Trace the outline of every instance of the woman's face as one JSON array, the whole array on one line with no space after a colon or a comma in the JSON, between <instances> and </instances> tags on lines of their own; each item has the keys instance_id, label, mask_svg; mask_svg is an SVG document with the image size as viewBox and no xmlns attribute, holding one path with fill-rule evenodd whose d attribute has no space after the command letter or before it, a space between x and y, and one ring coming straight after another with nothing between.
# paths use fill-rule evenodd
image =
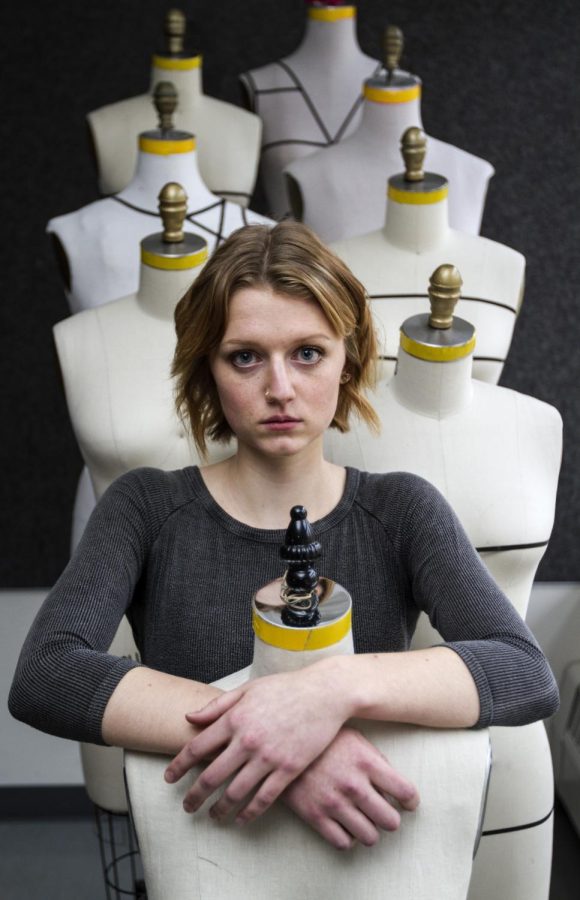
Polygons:
<instances>
[{"instance_id":1,"label":"woman's face","mask_svg":"<svg viewBox=\"0 0 580 900\"><path fill-rule=\"evenodd\" d=\"M297 298L273 292L270 288L252 287L239 290L231 297L228 322L221 342L211 361L211 368L225 417L238 440L238 445L269 456L293 455L318 442L321 448L323 433L333 419L336 409L341 376L346 360L344 341L333 329L320 307L314 300Z\"/></svg>"}]
</instances>

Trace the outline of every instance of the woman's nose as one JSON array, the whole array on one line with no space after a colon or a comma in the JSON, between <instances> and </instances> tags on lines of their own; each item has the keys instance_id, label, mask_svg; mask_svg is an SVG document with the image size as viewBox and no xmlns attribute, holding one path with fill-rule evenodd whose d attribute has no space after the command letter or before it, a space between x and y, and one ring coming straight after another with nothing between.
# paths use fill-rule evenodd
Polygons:
<instances>
[{"instance_id":1,"label":"woman's nose","mask_svg":"<svg viewBox=\"0 0 580 900\"><path fill-rule=\"evenodd\" d=\"M266 388L266 396L269 402L285 403L294 398L295 392L292 378L292 374L285 363L282 362L278 363L272 363L268 370Z\"/></svg>"}]
</instances>

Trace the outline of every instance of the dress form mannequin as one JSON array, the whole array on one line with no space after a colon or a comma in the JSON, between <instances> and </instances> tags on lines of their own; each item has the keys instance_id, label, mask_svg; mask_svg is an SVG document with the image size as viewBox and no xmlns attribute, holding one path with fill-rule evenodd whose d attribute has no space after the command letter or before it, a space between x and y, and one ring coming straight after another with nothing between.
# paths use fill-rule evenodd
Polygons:
<instances>
[{"instance_id":1,"label":"dress form mannequin","mask_svg":"<svg viewBox=\"0 0 580 900\"><path fill-rule=\"evenodd\" d=\"M207 238L211 252L219 241L237 228L252 222L269 222L265 218L212 194L206 185L199 171L195 137L190 133L173 129L172 114L177 104L177 95L171 82L163 82L156 85L155 101L160 119L160 129L140 134L137 167L131 182L117 195L97 201L77 211L52 219L47 227L57 245L58 260L64 265L63 276L72 313L93 307L136 291L138 281L138 262L133 249L152 228L151 216L157 217L157 196L162 185L172 180L181 183L190 199L186 229Z\"/></svg>"},{"instance_id":2,"label":"dress form mannequin","mask_svg":"<svg viewBox=\"0 0 580 900\"><path fill-rule=\"evenodd\" d=\"M464 234L449 227L448 184L441 176L422 171L427 139L419 128L411 127L403 134L401 146L406 172L389 178L385 224L383 229L333 244L333 248L366 287L373 302L373 311L382 341L382 378L386 379L394 372L400 324L409 316L425 311L428 302L425 287L429 276L441 259L452 259L461 271L463 279L462 297L458 303L457 314L474 324L477 334L477 349L473 358L473 377L496 384L508 352L524 286L525 259L520 253L483 237Z\"/></svg>"},{"instance_id":3,"label":"dress form mannequin","mask_svg":"<svg viewBox=\"0 0 580 900\"><path fill-rule=\"evenodd\" d=\"M171 10L166 15L165 28L168 47L163 54L153 55L150 93L154 91L157 84L170 78L179 92L180 104L176 120L177 127L195 134L199 141L199 164L203 179L214 192L244 206L248 205L253 191L257 174L261 133L260 118L233 105L205 95L202 86L202 56L184 53L185 16L178 10ZM97 163L100 190L106 195L119 192L128 184L133 176L137 159L135 140L140 133L153 127L154 121L150 94L144 94L105 106L88 114L87 118Z\"/></svg>"},{"instance_id":4,"label":"dress form mannequin","mask_svg":"<svg viewBox=\"0 0 580 900\"><path fill-rule=\"evenodd\" d=\"M401 133L410 126L421 127L420 97L421 93L421 79L397 68L403 44L401 32L397 28L386 43L385 70L364 82L362 120L356 132L338 145L289 164L284 171L294 216L311 227L326 241L341 240L381 228L384 220L383 186L385 179L399 170L398 147ZM430 138L430 167L449 181L449 220L452 227L469 234L479 234L488 183L495 170L487 161L434 138ZM395 36L400 36L395 57Z\"/></svg>"},{"instance_id":5,"label":"dress form mannequin","mask_svg":"<svg viewBox=\"0 0 580 900\"><path fill-rule=\"evenodd\" d=\"M526 612L533 579L552 528L561 451L561 418L555 409L533 398L471 379L474 329L462 319L452 318L449 307L459 295L461 280L453 266L442 266L432 276L430 290L433 315L414 316L403 323L397 371L388 384L381 382L372 399L384 425L382 435L374 437L359 423L347 434L327 432L326 455L331 461L379 472L406 470L423 476L440 489L455 510L488 569L523 617ZM510 900L547 900L550 879L553 790L551 759L542 722L520 728L491 728L494 765L482 837L469 894L470 900L509 896ZM416 635L418 644L437 642L437 634L420 626ZM441 298L448 307L442 313L436 309Z\"/></svg>"},{"instance_id":6,"label":"dress form mannequin","mask_svg":"<svg viewBox=\"0 0 580 900\"><path fill-rule=\"evenodd\" d=\"M199 462L199 456L174 411L170 368L175 342L173 316L175 305L195 278L208 254L207 242L196 235L183 233L182 226L188 199L180 185L167 184L160 193L160 207L165 232L147 237L141 243L141 262L138 289L136 293L94 309L84 311L57 324L54 334L72 425L98 500L114 479L130 469L143 465L173 469ZM83 770L89 795L97 806L115 812L127 812L122 774L122 753L119 749L82 745ZM128 623L124 618L111 649L117 655L137 656L137 652ZM231 454L231 446L211 443L209 453L213 462Z\"/></svg>"},{"instance_id":7,"label":"dress form mannequin","mask_svg":"<svg viewBox=\"0 0 580 900\"><path fill-rule=\"evenodd\" d=\"M372 850L358 846L347 853L337 853L279 802L262 818L243 829L214 823L205 808L188 818L180 806L186 787L183 782L169 786L162 777L168 758L151 754L126 752L125 768L133 818L141 849L149 900L185 900L194 896L200 900L285 900L325 898L348 900L353 897L430 900L434 897L461 900L466 897L489 769L489 732L419 728L397 724L356 721L356 725L418 786L421 796L420 812L404 814L400 830L384 836ZM304 527L305 508L294 506L283 552L288 569L284 581L280 578L259 590L253 599L254 657L252 665L216 683L225 690L235 688L249 679L284 671L294 671L329 655L352 653L351 598L344 588L326 577L317 581L313 570L314 534L294 528L297 518ZM313 605L296 611L283 596L288 591ZM303 587L307 568L314 577L306 591ZM314 605L309 590L319 593ZM316 604L320 620L312 619ZM459 801L456 809L450 801L451 796Z\"/></svg>"},{"instance_id":8,"label":"dress form mannequin","mask_svg":"<svg viewBox=\"0 0 580 900\"><path fill-rule=\"evenodd\" d=\"M356 7L349 4L307 3L306 31L302 43L289 57L240 75L249 108L261 117L263 124L260 175L272 215L279 220L290 211L282 174L284 167L293 161L336 143L354 131L360 122L360 85L378 67L378 63L360 50L356 35Z\"/></svg>"}]
</instances>

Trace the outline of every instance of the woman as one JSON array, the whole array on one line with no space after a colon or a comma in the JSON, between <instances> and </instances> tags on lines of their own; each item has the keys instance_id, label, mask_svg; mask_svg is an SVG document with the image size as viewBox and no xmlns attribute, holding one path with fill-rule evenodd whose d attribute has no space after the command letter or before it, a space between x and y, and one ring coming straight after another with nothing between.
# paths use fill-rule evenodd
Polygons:
<instances>
[{"instance_id":1,"label":"woman","mask_svg":"<svg viewBox=\"0 0 580 900\"><path fill-rule=\"evenodd\" d=\"M216 252L176 310L177 345L174 362L178 408L187 415L197 447L204 452L206 439L238 438L236 454L219 464L167 473L152 469L134 470L113 484L98 506L75 555L40 612L23 649L10 698L12 714L40 728L70 738L171 754L166 780L175 781L200 761L211 760L184 798L185 811L193 811L228 779L233 779L211 810L220 819L242 804L235 821L246 822L263 813L280 795L335 847L376 843L380 830L398 827L397 803L412 810L418 803L417 792L369 743L345 724L352 716L440 727L482 727L491 724L522 724L554 713L558 694L552 674L533 637L483 567L448 505L429 483L408 474L372 475L326 463L321 449L326 427L346 429L352 412L377 425L363 391L372 384L376 342L364 290L348 269L303 226L284 222L272 229L252 225L233 234ZM250 598L257 589L280 574L279 549L292 505L305 504L325 551L320 571L341 582L353 594L355 656L326 659L298 672L259 679L224 695L209 683L248 664L251 656ZM106 651L126 610L145 665L109 656ZM426 611L447 642L430 650L407 651L420 609Z\"/></svg>"}]
</instances>

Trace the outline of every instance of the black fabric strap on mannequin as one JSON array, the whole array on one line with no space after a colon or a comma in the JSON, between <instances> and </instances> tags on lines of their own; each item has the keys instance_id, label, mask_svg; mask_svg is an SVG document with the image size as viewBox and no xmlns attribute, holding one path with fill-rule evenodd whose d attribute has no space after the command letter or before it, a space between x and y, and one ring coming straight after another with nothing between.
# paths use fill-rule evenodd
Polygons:
<instances>
[{"instance_id":1,"label":"black fabric strap on mannequin","mask_svg":"<svg viewBox=\"0 0 580 900\"><path fill-rule=\"evenodd\" d=\"M462 300L496 306L517 315L517 309L508 304L494 300L480 297L461 295L459 299ZM395 294L369 294L370 299L428 299L429 295L426 293L399 293Z\"/></svg>"},{"instance_id":2,"label":"black fabric strap on mannequin","mask_svg":"<svg viewBox=\"0 0 580 900\"><path fill-rule=\"evenodd\" d=\"M224 199L220 199L213 203L203 208L187 214L185 218L193 225L216 238L218 242L225 240L223 230L225 214L225 205L227 201ZM216 231L197 221L195 217L205 212L218 208L221 207L219 225L219 230ZM115 195L111 195L106 199L111 199L132 210L159 219L161 218L158 212L154 212L137 206ZM244 224L248 224L244 208L240 207Z\"/></svg>"},{"instance_id":3,"label":"black fabric strap on mannequin","mask_svg":"<svg viewBox=\"0 0 580 900\"><path fill-rule=\"evenodd\" d=\"M520 831L536 827L548 821L555 811L553 806L549 813L539 820L521 825L485 831L482 831L482 837L497 835Z\"/></svg>"},{"instance_id":4,"label":"black fabric strap on mannequin","mask_svg":"<svg viewBox=\"0 0 580 900\"><path fill-rule=\"evenodd\" d=\"M473 355L473 362L491 362L505 364L505 358L500 358L494 357ZM385 361L395 362L399 361L397 356L392 356L380 355L378 358Z\"/></svg>"},{"instance_id":5,"label":"black fabric strap on mannequin","mask_svg":"<svg viewBox=\"0 0 580 900\"><path fill-rule=\"evenodd\" d=\"M475 548L478 553L495 552L504 552L516 550L530 549L542 547L547 547L549 540L542 541L518 544L505 545L489 546L477 547Z\"/></svg>"},{"instance_id":6,"label":"black fabric strap on mannequin","mask_svg":"<svg viewBox=\"0 0 580 900\"><path fill-rule=\"evenodd\" d=\"M245 75L252 88L254 99L254 111L258 112L258 104L257 99L260 95L280 93L296 92L300 93L313 118L325 139L322 143L310 140L292 139L282 140L266 143L262 147L262 152L273 147L289 144L300 144L312 146L330 146L339 142L350 123L363 102L363 94L359 94L334 136L330 134L308 92L296 74L286 62L279 60L274 64L283 69L293 82L293 86L263 89L257 88L250 74ZM381 69L380 63L372 74L376 75Z\"/></svg>"}]
</instances>

